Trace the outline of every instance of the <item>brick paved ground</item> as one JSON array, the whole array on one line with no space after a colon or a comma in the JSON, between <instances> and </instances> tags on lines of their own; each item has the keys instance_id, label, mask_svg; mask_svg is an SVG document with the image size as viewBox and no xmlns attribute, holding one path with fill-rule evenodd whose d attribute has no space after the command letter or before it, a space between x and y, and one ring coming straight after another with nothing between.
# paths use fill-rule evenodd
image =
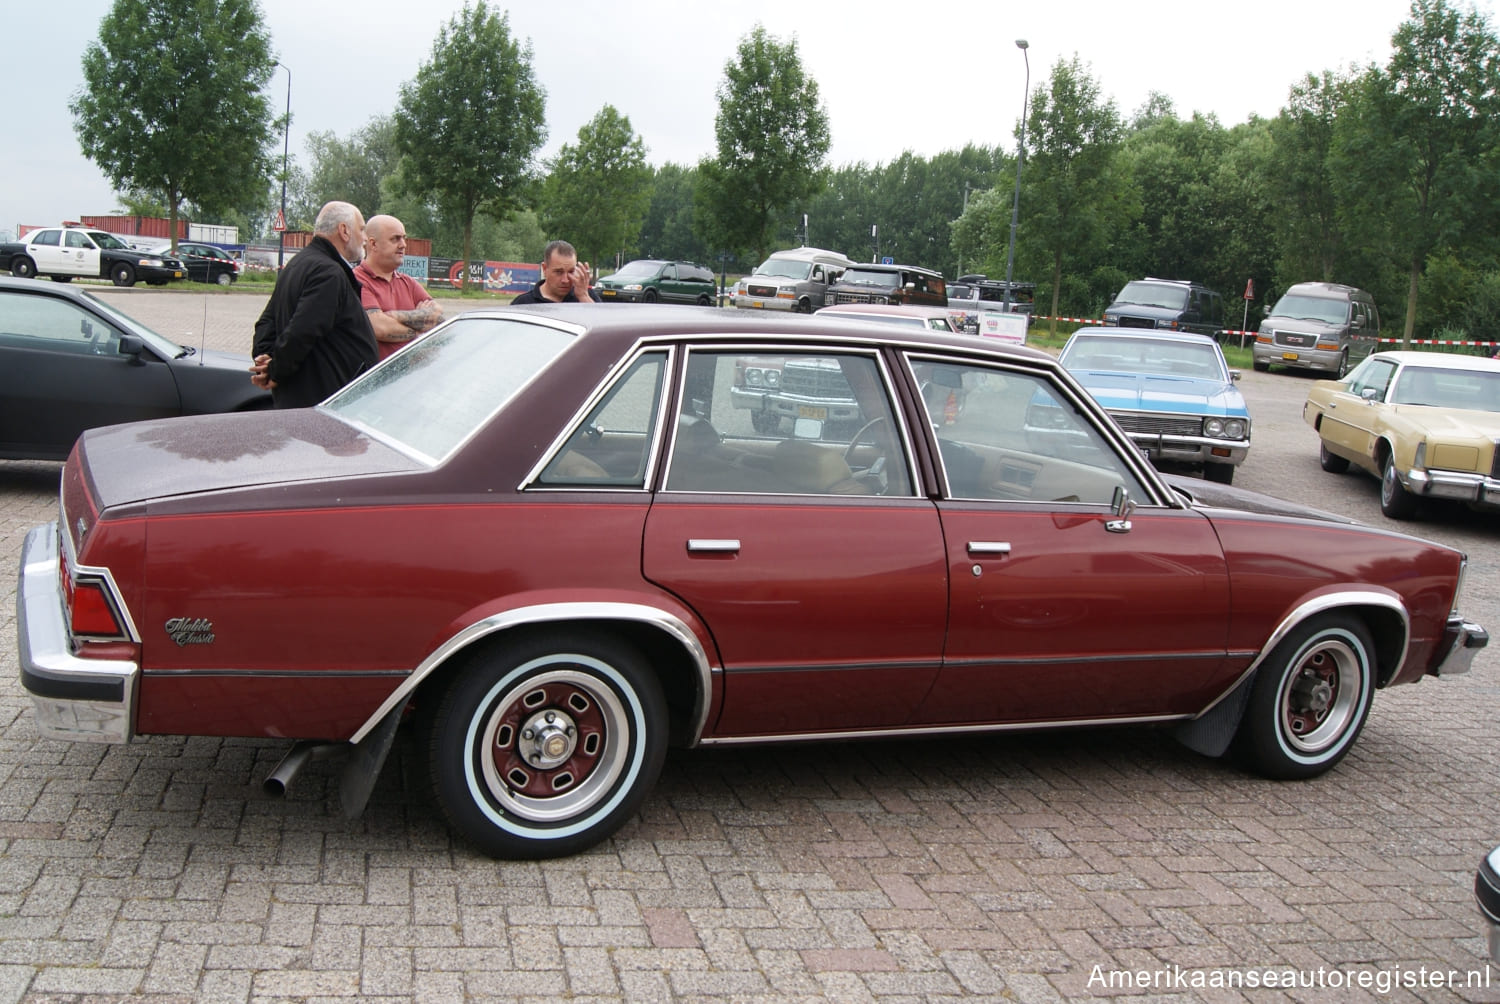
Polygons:
<instances>
[{"instance_id":1,"label":"brick paved ground","mask_svg":"<svg viewBox=\"0 0 1500 1004\"><path fill-rule=\"evenodd\" d=\"M0 462L0 963L0 1001L66 1002L583 1000L938 1001L947 999L1221 1001L1500 1001L1500 973L1488 972L1470 885L1480 855L1499 839L1495 653L1484 654L1469 677L1383 691L1357 748L1332 775L1306 783L1269 783L1184 751L1160 732L1121 731L674 753L641 816L595 852L560 861L497 864L453 843L409 773L412 758L403 736L363 819L349 823L337 813L333 762L312 764L282 801L262 796L258 785L287 744L252 740L154 739L107 747L39 741L15 674L14 567L23 530L53 517L57 465ZM1375 480L1324 475L1297 413L1307 384L1294 376L1245 374L1256 422L1256 447L1236 483L1313 500L1379 524ZM177 338L208 310L208 344L243 349L261 298L245 293L193 295L116 291L109 298ZM1414 529L1463 544L1474 558L1466 610L1499 628L1500 520L1447 514ZM1448 969L1491 974L1490 988L1330 989L1331 978L1416 979ZM1171 979L1243 978L1270 968L1326 981L1322 989L1187 990ZM1165 982L1146 993L1118 986L1126 968Z\"/></svg>"}]
</instances>

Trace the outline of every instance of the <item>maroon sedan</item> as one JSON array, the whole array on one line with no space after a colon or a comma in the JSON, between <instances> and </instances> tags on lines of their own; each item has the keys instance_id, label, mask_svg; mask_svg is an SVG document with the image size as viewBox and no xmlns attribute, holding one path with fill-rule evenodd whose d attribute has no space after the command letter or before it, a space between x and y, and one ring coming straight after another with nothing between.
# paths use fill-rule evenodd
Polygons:
<instances>
[{"instance_id":1,"label":"maroon sedan","mask_svg":"<svg viewBox=\"0 0 1500 1004\"><path fill-rule=\"evenodd\" d=\"M151 733L301 739L269 782L281 786L317 747L346 748L345 809L361 810L399 724L412 720L438 802L454 828L488 854L511 857L562 855L597 844L639 809L668 747L1128 723L1170 724L1193 750L1238 756L1272 778L1310 777L1331 768L1355 743L1379 687L1465 671L1488 634L1456 611L1466 557L1448 548L1222 486L1165 480L1056 360L1032 350L889 326L663 307L623 312L583 305L463 313L312 410L165 420L88 431L63 469L60 518L27 536L19 595L21 667L43 735L115 743ZM755 423L755 395L775 395L779 421Z\"/></svg>"}]
</instances>

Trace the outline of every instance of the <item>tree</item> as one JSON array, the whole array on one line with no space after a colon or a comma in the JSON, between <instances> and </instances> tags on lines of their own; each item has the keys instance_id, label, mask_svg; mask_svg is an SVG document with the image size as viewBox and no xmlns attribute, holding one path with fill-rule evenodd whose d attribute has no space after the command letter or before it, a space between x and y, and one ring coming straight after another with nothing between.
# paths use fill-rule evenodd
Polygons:
<instances>
[{"instance_id":1,"label":"tree","mask_svg":"<svg viewBox=\"0 0 1500 1004\"><path fill-rule=\"evenodd\" d=\"M1413 0L1410 18L1399 26L1392 39L1394 51L1386 68L1371 68L1358 80L1347 114L1338 116L1331 159L1348 221L1363 240L1390 247L1392 259L1406 271L1406 309L1402 343L1412 338L1417 318L1420 281L1428 258L1442 249L1485 244L1493 239L1500 174L1496 143L1500 117L1500 42L1486 20L1471 8L1461 12L1445 0Z\"/></svg>"},{"instance_id":2,"label":"tree","mask_svg":"<svg viewBox=\"0 0 1500 1004\"><path fill-rule=\"evenodd\" d=\"M1052 301L1050 316L1057 317L1065 264L1078 270L1103 257L1110 238L1138 213L1135 195L1119 157L1123 127L1112 100L1102 100L1099 87L1076 56L1071 61L1055 63L1048 83L1034 91L1026 133L1028 148L1023 171L1022 212L1018 248L1026 248L1034 263L1049 265Z\"/></svg>"},{"instance_id":3,"label":"tree","mask_svg":"<svg viewBox=\"0 0 1500 1004\"><path fill-rule=\"evenodd\" d=\"M1337 281L1345 239L1330 161L1336 119L1347 109L1353 79L1326 72L1323 76L1309 74L1291 89L1287 104L1270 126L1276 153L1267 166L1278 210L1275 220L1284 253L1283 270L1291 283L1293 276L1316 277L1324 281Z\"/></svg>"},{"instance_id":4,"label":"tree","mask_svg":"<svg viewBox=\"0 0 1500 1004\"><path fill-rule=\"evenodd\" d=\"M699 164L699 231L709 243L731 251L755 250L758 262L770 251L778 220L802 212L805 202L820 191L825 183L824 163L830 144L827 111L820 103L818 84L803 69L795 40L782 44L758 25L739 45L737 58L725 64L725 78L718 88L719 111L715 120L717 157Z\"/></svg>"},{"instance_id":5,"label":"tree","mask_svg":"<svg viewBox=\"0 0 1500 1004\"><path fill-rule=\"evenodd\" d=\"M404 158L403 189L411 194L430 194L441 212L463 225L463 258L471 260L474 218L481 212L500 222L523 204L522 198L529 185L532 158L545 139L545 94L533 77L531 45L517 43L511 36L507 14L492 14L482 0L473 9L467 5L438 33L430 61L421 66L414 81L403 84L395 116L397 145Z\"/></svg>"},{"instance_id":6,"label":"tree","mask_svg":"<svg viewBox=\"0 0 1500 1004\"><path fill-rule=\"evenodd\" d=\"M601 262L634 243L639 236L651 197L652 172L645 162L646 148L641 138L634 133L629 120L608 103L578 133L578 145L564 144L550 165L550 172L542 187L542 218L549 232L567 235L585 261Z\"/></svg>"},{"instance_id":7,"label":"tree","mask_svg":"<svg viewBox=\"0 0 1500 1004\"><path fill-rule=\"evenodd\" d=\"M394 119L389 116L377 116L342 140L331 131L314 131L305 139L310 163L304 198L317 207L331 200L347 201L359 207L366 218L385 212L387 196L383 190L384 181L396 173L400 159Z\"/></svg>"},{"instance_id":8,"label":"tree","mask_svg":"<svg viewBox=\"0 0 1500 1004\"><path fill-rule=\"evenodd\" d=\"M256 0L117 0L100 24L99 39L86 48L82 62L85 85L70 101L75 131L85 156L99 166L117 190L157 199L167 208L174 248L181 207L189 200L208 213L256 203L270 180L273 112L263 90L275 67L268 38Z\"/></svg>"}]
</instances>

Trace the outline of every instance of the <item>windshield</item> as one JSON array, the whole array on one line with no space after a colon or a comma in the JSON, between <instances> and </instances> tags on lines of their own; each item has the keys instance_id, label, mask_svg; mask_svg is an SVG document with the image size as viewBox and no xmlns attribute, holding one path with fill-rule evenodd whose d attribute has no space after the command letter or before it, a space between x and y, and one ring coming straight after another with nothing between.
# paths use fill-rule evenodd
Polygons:
<instances>
[{"instance_id":1,"label":"windshield","mask_svg":"<svg viewBox=\"0 0 1500 1004\"><path fill-rule=\"evenodd\" d=\"M901 274L894 272L870 270L856 267L847 270L839 280L841 284L868 286L874 286L887 289L895 289L899 284Z\"/></svg>"},{"instance_id":2,"label":"windshield","mask_svg":"<svg viewBox=\"0 0 1500 1004\"><path fill-rule=\"evenodd\" d=\"M88 236L101 248L129 250L129 246L112 235L106 232L98 231L89 231Z\"/></svg>"},{"instance_id":3,"label":"windshield","mask_svg":"<svg viewBox=\"0 0 1500 1004\"><path fill-rule=\"evenodd\" d=\"M1406 366L1399 373L1390 395L1390 403L1439 407L1477 411L1500 412L1500 372L1462 369Z\"/></svg>"},{"instance_id":4,"label":"windshield","mask_svg":"<svg viewBox=\"0 0 1500 1004\"><path fill-rule=\"evenodd\" d=\"M434 462L446 457L479 428L537 374L572 344L576 336L546 325L492 317L459 318L414 343L336 394L322 406L340 417L389 438Z\"/></svg>"},{"instance_id":5,"label":"windshield","mask_svg":"<svg viewBox=\"0 0 1500 1004\"><path fill-rule=\"evenodd\" d=\"M637 260L627 264L608 278L629 279L651 278L658 274L662 266L662 262L647 260Z\"/></svg>"},{"instance_id":6,"label":"windshield","mask_svg":"<svg viewBox=\"0 0 1500 1004\"><path fill-rule=\"evenodd\" d=\"M811 268L811 262L775 257L765 260L756 270L754 274L760 275L784 277L802 280L807 279L810 274Z\"/></svg>"},{"instance_id":7,"label":"windshield","mask_svg":"<svg viewBox=\"0 0 1500 1004\"><path fill-rule=\"evenodd\" d=\"M1341 324L1348 320L1350 306L1345 300L1290 294L1280 298L1272 310L1272 315L1333 324Z\"/></svg>"},{"instance_id":8,"label":"windshield","mask_svg":"<svg viewBox=\"0 0 1500 1004\"><path fill-rule=\"evenodd\" d=\"M1088 370L1156 375L1175 375L1206 379L1227 380L1227 374L1216 346L1212 344L1152 338L1148 336L1100 337L1081 335L1074 338L1065 348L1060 357L1062 365L1070 371Z\"/></svg>"},{"instance_id":9,"label":"windshield","mask_svg":"<svg viewBox=\"0 0 1500 1004\"><path fill-rule=\"evenodd\" d=\"M1116 303L1180 310L1186 308L1188 296L1187 288L1159 283L1143 282L1131 282L1126 285L1116 299Z\"/></svg>"}]
</instances>

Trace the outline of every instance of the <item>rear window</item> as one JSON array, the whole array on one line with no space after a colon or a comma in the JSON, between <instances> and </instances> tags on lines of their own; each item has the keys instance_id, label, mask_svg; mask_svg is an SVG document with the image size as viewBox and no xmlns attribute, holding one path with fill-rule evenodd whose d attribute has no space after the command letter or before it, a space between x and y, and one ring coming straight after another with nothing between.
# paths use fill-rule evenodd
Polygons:
<instances>
[{"instance_id":1,"label":"rear window","mask_svg":"<svg viewBox=\"0 0 1500 1004\"><path fill-rule=\"evenodd\" d=\"M495 317L460 317L410 345L330 398L322 407L342 418L404 446L433 463L445 459L575 340L575 335L547 325Z\"/></svg>"}]
</instances>

